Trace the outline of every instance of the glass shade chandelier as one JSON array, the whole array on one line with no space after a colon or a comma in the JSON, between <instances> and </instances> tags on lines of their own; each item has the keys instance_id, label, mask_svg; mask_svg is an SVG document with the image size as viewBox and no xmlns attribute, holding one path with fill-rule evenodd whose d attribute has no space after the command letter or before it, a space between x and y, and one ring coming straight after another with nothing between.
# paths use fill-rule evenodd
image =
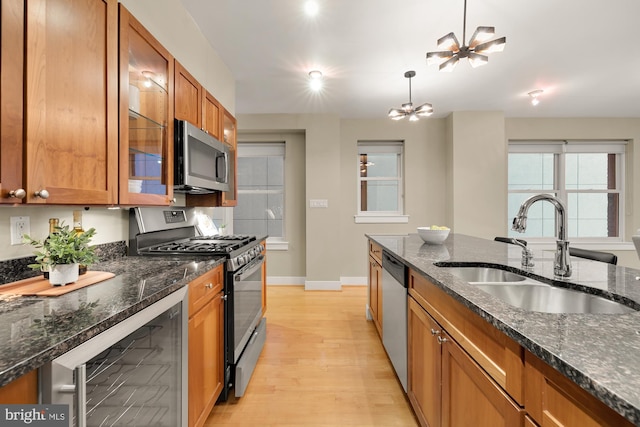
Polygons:
<instances>
[{"instance_id":1,"label":"glass shade chandelier","mask_svg":"<svg viewBox=\"0 0 640 427\"><path fill-rule=\"evenodd\" d=\"M402 104L402 108L393 108L389 110L388 116L393 120L400 120L406 117L408 117L410 121L415 121L419 120L419 117L425 117L430 116L433 112L433 108L431 104L427 103L418 106L414 110L411 97L411 79L416 75L416 71L408 71L404 73L404 77L409 79L409 102Z\"/></svg>"},{"instance_id":2,"label":"glass shade chandelier","mask_svg":"<svg viewBox=\"0 0 640 427\"><path fill-rule=\"evenodd\" d=\"M506 37L490 40L495 35L495 28L482 26L477 27L470 40L468 45L464 44L466 39L466 17L467 1L464 1L463 32L462 45L461 45L453 32L447 34L437 41L437 45L440 51L428 52L426 56L428 65L437 64L440 71L452 71L462 58L467 58L473 68L484 65L489 62L487 54L494 52L502 52L506 43Z\"/></svg>"}]
</instances>

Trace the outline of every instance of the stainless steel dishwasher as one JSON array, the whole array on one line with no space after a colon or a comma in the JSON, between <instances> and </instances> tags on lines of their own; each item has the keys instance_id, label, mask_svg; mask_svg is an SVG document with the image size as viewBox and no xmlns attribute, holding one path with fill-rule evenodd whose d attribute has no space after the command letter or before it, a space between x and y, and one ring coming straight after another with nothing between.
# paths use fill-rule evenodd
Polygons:
<instances>
[{"instance_id":1,"label":"stainless steel dishwasher","mask_svg":"<svg viewBox=\"0 0 640 427\"><path fill-rule=\"evenodd\" d=\"M407 391L407 300L406 269L405 265L391 254L383 250L382 257L382 327L383 345L392 363L398 377L405 391Z\"/></svg>"}]
</instances>

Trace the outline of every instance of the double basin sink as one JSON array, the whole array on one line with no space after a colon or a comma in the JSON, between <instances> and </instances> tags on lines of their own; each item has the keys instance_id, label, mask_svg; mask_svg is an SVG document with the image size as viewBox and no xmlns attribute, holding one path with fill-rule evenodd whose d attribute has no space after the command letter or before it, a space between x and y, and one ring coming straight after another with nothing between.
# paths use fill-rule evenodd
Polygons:
<instances>
[{"instance_id":1,"label":"double basin sink","mask_svg":"<svg viewBox=\"0 0 640 427\"><path fill-rule=\"evenodd\" d=\"M567 288L555 286L512 272L490 267L468 266L447 266L440 264L443 270L467 282L471 285L513 306L526 310L538 312L553 313L623 314L638 311L633 308L605 297Z\"/></svg>"}]
</instances>

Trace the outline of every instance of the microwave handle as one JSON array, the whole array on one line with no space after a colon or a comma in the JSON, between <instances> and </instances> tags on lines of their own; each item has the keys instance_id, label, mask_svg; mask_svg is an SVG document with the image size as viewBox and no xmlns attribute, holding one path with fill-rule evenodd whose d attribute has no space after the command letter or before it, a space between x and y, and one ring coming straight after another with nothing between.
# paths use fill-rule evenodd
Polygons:
<instances>
[{"instance_id":1,"label":"microwave handle","mask_svg":"<svg viewBox=\"0 0 640 427\"><path fill-rule=\"evenodd\" d=\"M229 153L225 151L223 154L224 154L224 173L225 171L224 183L228 183L229 181L229 168L230 170L229 163Z\"/></svg>"},{"instance_id":2,"label":"microwave handle","mask_svg":"<svg viewBox=\"0 0 640 427\"><path fill-rule=\"evenodd\" d=\"M76 367L74 371L75 373L75 385L64 385L60 387L60 392L65 393L74 393L74 402L76 422L76 427L86 427L86 417L87 413L86 408L86 364L83 364Z\"/></svg>"}]
</instances>

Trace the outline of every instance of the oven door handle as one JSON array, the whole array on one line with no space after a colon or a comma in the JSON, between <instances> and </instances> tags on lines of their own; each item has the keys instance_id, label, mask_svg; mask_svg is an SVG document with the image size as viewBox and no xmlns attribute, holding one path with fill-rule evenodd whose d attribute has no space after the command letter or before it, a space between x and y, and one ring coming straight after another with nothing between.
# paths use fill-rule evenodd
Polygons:
<instances>
[{"instance_id":1,"label":"oven door handle","mask_svg":"<svg viewBox=\"0 0 640 427\"><path fill-rule=\"evenodd\" d=\"M244 280L247 276L249 276L254 273L257 269L261 268L265 257L261 254L239 271L238 273L234 274L234 280L235 282Z\"/></svg>"}]
</instances>

